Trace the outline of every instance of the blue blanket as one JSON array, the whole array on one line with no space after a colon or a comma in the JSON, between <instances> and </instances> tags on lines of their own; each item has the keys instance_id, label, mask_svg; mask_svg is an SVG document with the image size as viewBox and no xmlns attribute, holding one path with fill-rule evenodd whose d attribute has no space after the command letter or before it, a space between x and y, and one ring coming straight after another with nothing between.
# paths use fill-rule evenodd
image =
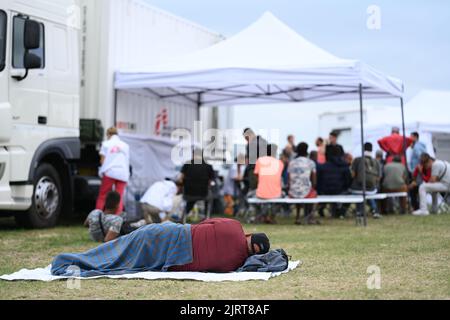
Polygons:
<instances>
[{"instance_id":1,"label":"blue blanket","mask_svg":"<svg viewBox=\"0 0 450 320\"><path fill-rule=\"evenodd\" d=\"M128 235L119 238L111 242L103 244L92 250L79 254L62 254L56 257L53 262L51 271L53 276L70 276L89 277L105 275L117 275L150 271L168 271L169 267L190 264L193 260L192 245L191 226L171 223L154 224L143 227Z\"/></svg>"}]
</instances>

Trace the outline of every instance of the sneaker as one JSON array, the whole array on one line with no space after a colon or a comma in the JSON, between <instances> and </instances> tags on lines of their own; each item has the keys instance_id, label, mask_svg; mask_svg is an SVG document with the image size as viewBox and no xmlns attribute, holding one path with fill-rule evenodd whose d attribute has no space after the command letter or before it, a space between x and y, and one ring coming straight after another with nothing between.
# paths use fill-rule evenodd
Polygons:
<instances>
[{"instance_id":1,"label":"sneaker","mask_svg":"<svg viewBox=\"0 0 450 320\"><path fill-rule=\"evenodd\" d=\"M420 209L418 210L413 212L412 214L415 216L427 216L431 214L427 211L421 210Z\"/></svg>"},{"instance_id":2,"label":"sneaker","mask_svg":"<svg viewBox=\"0 0 450 320\"><path fill-rule=\"evenodd\" d=\"M374 213L373 216L374 219L381 219L382 217L382 215L378 213Z\"/></svg>"},{"instance_id":3,"label":"sneaker","mask_svg":"<svg viewBox=\"0 0 450 320\"><path fill-rule=\"evenodd\" d=\"M147 224L145 220L140 220L140 221L133 223L130 224L131 227L135 229L138 229L146 225Z\"/></svg>"}]
</instances>

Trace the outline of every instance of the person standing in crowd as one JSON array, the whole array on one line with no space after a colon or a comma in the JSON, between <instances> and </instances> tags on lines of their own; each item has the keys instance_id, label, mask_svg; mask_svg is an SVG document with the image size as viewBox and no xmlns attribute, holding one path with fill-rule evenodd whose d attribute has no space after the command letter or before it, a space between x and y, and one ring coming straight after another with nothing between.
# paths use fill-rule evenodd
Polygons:
<instances>
[{"instance_id":1,"label":"person standing in crowd","mask_svg":"<svg viewBox=\"0 0 450 320\"><path fill-rule=\"evenodd\" d=\"M424 183L428 183L430 181L431 177L431 168L427 168L427 170L419 161L419 163L416 167L412 175L412 181L408 187L411 200L412 206L415 211L420 209L419 194L419 190L420 186Z\"/></svg>"},{"instance_id":2,"label":"person standing in crowd","mask_svg":"<svg viewBox=\"0 0 450 320\"><path fill-rule=\"evenodd\" d=\"M207 215L208 209L208 198L211 184L215 177L215 174L212 166L206 163L204 159L202 150L197 149L193 151L193 160L182 167L179 181L183 186L183 195L186 205L183 221L184 223L187 216L198 201L205 201L205 216Z\"/></svg>"},{"instance_id":3,"label":"person standing in crowd","mask_svg":"<svg viewBox=\"0 0 450 320\"><path fill-rule=\"evenodd\" d=\"M288 143L287 144L283 151L283 154L288 157L288 161L289 161L295 158L295 147L296 149L295 142L295 136L293 135L289 135L287 138Z\"/></svg>"},{"instance_id":4,"label":"person standing in crowd","mask_svg":"<svg viewBox=\"0 0 450 320\"><path fill-rule=\"evenodd\" d=\"M384 154L382 150L377 150L376 153L375 158L378 162L380 166L381 170L381 174L382 174L384 165L385 165Z\"/></svg>"},{"instance_id":5,"label":"person standing in crowd","mask_svg":"<svg viewBox=\"0 0 450 320\"><path fill-rule=\"evenodd\" d=\"M309 155L309 159L313 161L316 165L317 168L318 163L319 165L318 160L318 152L316 151L311 151Z\"/></svg>"},{"instance_id":6,"label":"person standing in crowd","mask_svg":"<svg viewBox=\"0 0 450 320\"><path fill-rule=\"evenodd\" d=\"M400 129L398 127L394 127L390 136L385 137L379 140L378 143L380 147L383 151L387 153L386 164L393 162L394 157L399 156L403 164L406 164L405 152L413 143L412 139L408 137L404 138L400 133Z\"/></svg>"},{"instance_id":7,"label":"person standing in crowd","mask_svg":"<svg viewBox=\"0 0 450 320\"><path fill-rule=\"evenodd\" d=\"M427 152L427 149L424 143L423 143L418 139L420 138L419 133L415 132L413 132L410 137L410 138L412 142L411 149L412 149L411 158L409 164L409 170L410 172L414 172L417 167L420 163L420 158L422 154Z\"/></svg>"},{"instance_id":8,"label":"person standing in crowd","mask_svg":"<svg viewBox=\"0 0 450 320\"><path fill-rule=\"evenodd\" d=\"M378 161L372 157L373 147L372 143L366 143L364 147L365 152L363 157L359 157L354 160L352 164L352 172L353 182L351 188L352 194L361 195L363 191L363 176L364 172L365 172L366 184L366 188L367 194L376 194L378 191L378 187L381 174L381 169ZM382 218L378 211L377 205L375 200L369 200L368 202L371 208L373 217L376 219ZM362 217L363 204L357 204L357 214ZM365 171L363 170L363 161L365 161Z\"/></svg>"},{"instance_id":9,"label":"person standing in crowd","mask_svg":"<svg viewBox=\"0 0 450 320\"><path fill-rule=\"evenodd\" d=\"M165 219L164 214L167 217L173 208L174 201L174 197L182 192L181 184L178 182L176 183L167 178L165 181L161 181L154 184L149 188L141 199L140 202L146 224L161 223Z\"/></svg>"},{"instance_id":10,"label":"person standing in crowd","mask_svg":"<svg viewBox=\"0 0 450 320\"><path fill-rule=\"evenodd\" d=\"M431 177L428 183L423 183L419 188L420 205L420 209L413 212L414 215L419 216L426 216L430 214L427 204L427 194L431 194L433 199L432 208L432 213L436 213L438 208L437 197L439 192L440 193L450 192L450 163L432 158L429 154L425 153L421 155L421 163L424 169L431 169Z\"/></svg>"},{"instance_id":11,"label":"person standing in crowd","mask_svg":"<svg viewBox=\"0 0 450 320\"><path fill-rule=\"evenodd\" d=\"M315 189L317 180L316 165L313 161L308 158L308 144L304 143L300 143L296 149L297 157L289 163L288 171L289 175L289 197L296 199L309 199L318 197ZM306 204L308 205L304 205L305 219L308 224L317 224L313 216L313 205ZM301 224L300 215L301 205L297 205L297 209L296 224Z\"/></svg>"},{"instance_id":12,"label":"person standing in crowd","mask_svg":"<svg viewBox=\"0 0 450 320\"><path fill-rule=\"evenodd\" d=\"M244 174L245 194L246 194L257 189L257 182L256 178L254 174L255 168L256 163L259 158L267 156L267 148L268 144L266 140L260 136L257 136L253 130L249 128L244 130L243 135L247 142L246 153L246 168Z\"/></svg>"},{"instance_id":13,"label":"person standing in crowd","mask_svg":"<svg viewBox=\"0 0 450 320\"><path fill-rule=\"evenodd\" d=\"M329 159L334 158L340 158L340 160L344 160L345 153L343 148L342 145L338 144L337 140L339 135L339 133L335 131L334 131L330 133L329 139L329 143L326 147L325 151L326 157L326 161L329 161Z\"/></svg>"},{"instance_id":14,"label":"person standing in crowd","mask_svg":"<svg viewBox=\"0 0 450 320\"><path fill-rule=\"evenodd\" d=\"M100 152L100 162L101 166L99 174L102 179L102 181L96 205L96 210L104 210L106 195L113 190L120 194L121 200L116 212L116 214L121 214L123 211L123 197L125 189L130 177L130 159L129 146L119 138L117 128L111 128L107 130L107 140L102 145Z\"/></svg>"},{"instance_id":15,"label":"person standing in crowd","mask_svg":"<svg viewBox=\"0 0 450 320\"><path fill-rule=\"evenodd\" d=\"M225 214L229 216L233 216L239 209L240 203L242 198L241 195L242 190L241 185L242 180L243 182L243 174L245 169L243 167L244 160L241 155L235 158L235 162L229 168L227 175L224 180L224 185L223 190L224 196L225 210Z\"/></svg>"},{"instance_id":16,"label":"person standing in crowd","mask_svg":"<svg viewBox=\"0 0 450 320\"><path fill-rule=\"evenodd\" d=\"M324 164L326 161L325 152L326 146L325 142L323 138L319 137L316 141L317 151L317 163L322 164Z\"/></svg>"},{"instance_id":17,"label":"person standing in crowd","mask_svg":"<svg viewBox=\"0 0 450 320\"><path fill-rule=\"evenodd\" d=\"M286 153L286 150L281 154L280 159L283 162L284 168L282 176L283 186L284 189L287 188L289 182L289 178L288 169L289 164L292 160L290 157L290 155Z\"/></svg>"},{"instance_id":18,"label":"person standing in crowd","mask_svg":"<svg viewBox=\"0 0 450 320\"><path fill-rule=\"evenodd\" d=\"M317 167L317 191L319 195L340 195L347 194L351 184L351 175L350 168L346 162L342 160L343 153L341 153L340 149L332 146L327 146L332 148L326 152L326 163ZM348 206L342 205L332 204L332 214L335 218L339 217L343 219L345 217Z\"/></svg>"},{"instance_id":19,"label":"person standing in crowd","mask_svg":"<svg viewBox=\"0 0 450 320\"><path fill-rule=\"evenodd\" d=\"M259 158L256 164L254 173L257 178L258 183L257 185L256 196L261 199L267 200L281 198L283 194L282 191L282 176L284 165L282 161L276 158L278 146L274 145L269 145L267 148L267 156ZM264 217L266 223L274 223L273 217L266 215Z\"/></svg>"},{"instance_id":20,"label":"person standing in crowd","mask_svg":"<svg viewBox=\"0 0 450 320\"><path fill-rule=\"evenodd\" d=\"M350 166L352 165L353 161L353 155L349 153L345 153L344 157L344 161Z\"/></svg>"},{"instance_id":21,"label":"person standing in crowd","mask_svg":"<svg viewBox=\"0 0 450 320\"><path fill-rule=\"evenodd\" d=\"M408 173L406 167L402 163L402 158L398 155L393 157L393 162L386 164L384 168L384 177L382 186L383 188L383 193L402 193L408 191L407 181L408 177ZM405 214L407 210L407 197L401 197L400 202L401 214ZM382 213L387 213L387 202L389 199L382 201Z\"/></svg>"}]
</instances>

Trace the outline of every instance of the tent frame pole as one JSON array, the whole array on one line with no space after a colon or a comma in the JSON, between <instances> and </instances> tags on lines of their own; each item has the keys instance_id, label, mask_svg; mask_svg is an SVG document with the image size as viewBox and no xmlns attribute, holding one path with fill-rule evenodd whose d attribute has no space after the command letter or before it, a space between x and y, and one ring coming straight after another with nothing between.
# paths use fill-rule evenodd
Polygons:
<instances>
[{"instance_id":1,"label":"tent frame pole","mask_svg":"<svg viewBox=\"0 0 450 320\"><path fill-rule=\"evenodd\" d=\"M367 219L366 204L367 192L366 175L365 152L364 124L363 95L363 87L361 83L359 86L360 110L360 119L361 135L362 165L362 189L363 197L362 212L362 216L363 217L359 216L360 212L357 212L357 225L362 225L367 228Z\"/></svg>"},{"instance_id":2,"label":"tent frame pole","mask_svg":"<svg viewBox=\"0 0 450 320\"><path fill-rule=\"evenodd\" d=\"M410 171L408 167L408 161L406 151L407 151L406 138L406 126L405 121L404 104L404 100L402 96L400 99L401 112L402 120L403 144L403 150L402 154L404 158L406 168L409 173ZM410 211L411 207L410 201L408 199L407 204L407 210Z\"/></svg>"},{"instance_id":3,"label":"tent frame pole","mask_svg":"<svg viewBox=\"0 0 450 320\"><path fill-rule=\"evenodd\" d=\"M118 104L118 89L115 89L114 92L114 112L113 119L114 123L113 126L116 127L117 127L117 120Z\"/></svg>"},{"instance_id":4,"label":"tent frame pole","mask_svg":"<svg viewBox=\"0 0 450 320\"><path fill-rule=\"evenodd\" d=\"M404 105L404 99L402 98L400 98L401 113L402 119L402 125L403 139L403 148L402 153L405 159L405 164L408 169L408 164L406 154L406 148L407 150L406 141L406 126L405 122Z\"/></svg>"},{"instance_id":5,"label":"tent frame pole","mask_svg":"<svg viewBox=\"0 0 450 320\"><path fill-rule=\"evenodd\" d=\"M202 93L198 93L197 96L197 121L201 121L201 116L202 100Z\"/></svg>"}]
</instances>

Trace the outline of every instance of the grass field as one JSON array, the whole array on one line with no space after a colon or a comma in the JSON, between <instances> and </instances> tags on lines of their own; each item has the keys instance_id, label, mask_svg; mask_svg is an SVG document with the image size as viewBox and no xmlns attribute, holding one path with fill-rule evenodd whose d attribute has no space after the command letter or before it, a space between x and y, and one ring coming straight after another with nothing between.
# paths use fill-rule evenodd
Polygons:
<instances>
[{"instance_id":1,"label":"grass field","mask_svg":"<svg viewBox=\"0 0 450 320\"><path fill-rule=\"evenodd\" d=\"M166 281L104 280L82 281L80 290L68 290L66 282L41 283L37 282L11 282L0 281L0 299L201 299L277 299L450 299L450 214L426 217L390 216L378 221L370 220L369 228L356 228L353 220L326 220L322 226L296 226L287 221L272 226L244 225L247 232L265 232L269 234L274 248L283 248L296 260L302 260L304 264L300 268L286 275L264 282L218 283L213 284L187 281ZM0 219L0 274L12 273L22 268L33 268L47 266L54 256L62 252L81 252L96 245L89 240L86 230L76 224L62 226L52 230L34 231L18 230L9 219ZM381 290L369 290L366 284L368 277L367 268L374 265L381 269Z\"/></svg>"}]
</instances>

